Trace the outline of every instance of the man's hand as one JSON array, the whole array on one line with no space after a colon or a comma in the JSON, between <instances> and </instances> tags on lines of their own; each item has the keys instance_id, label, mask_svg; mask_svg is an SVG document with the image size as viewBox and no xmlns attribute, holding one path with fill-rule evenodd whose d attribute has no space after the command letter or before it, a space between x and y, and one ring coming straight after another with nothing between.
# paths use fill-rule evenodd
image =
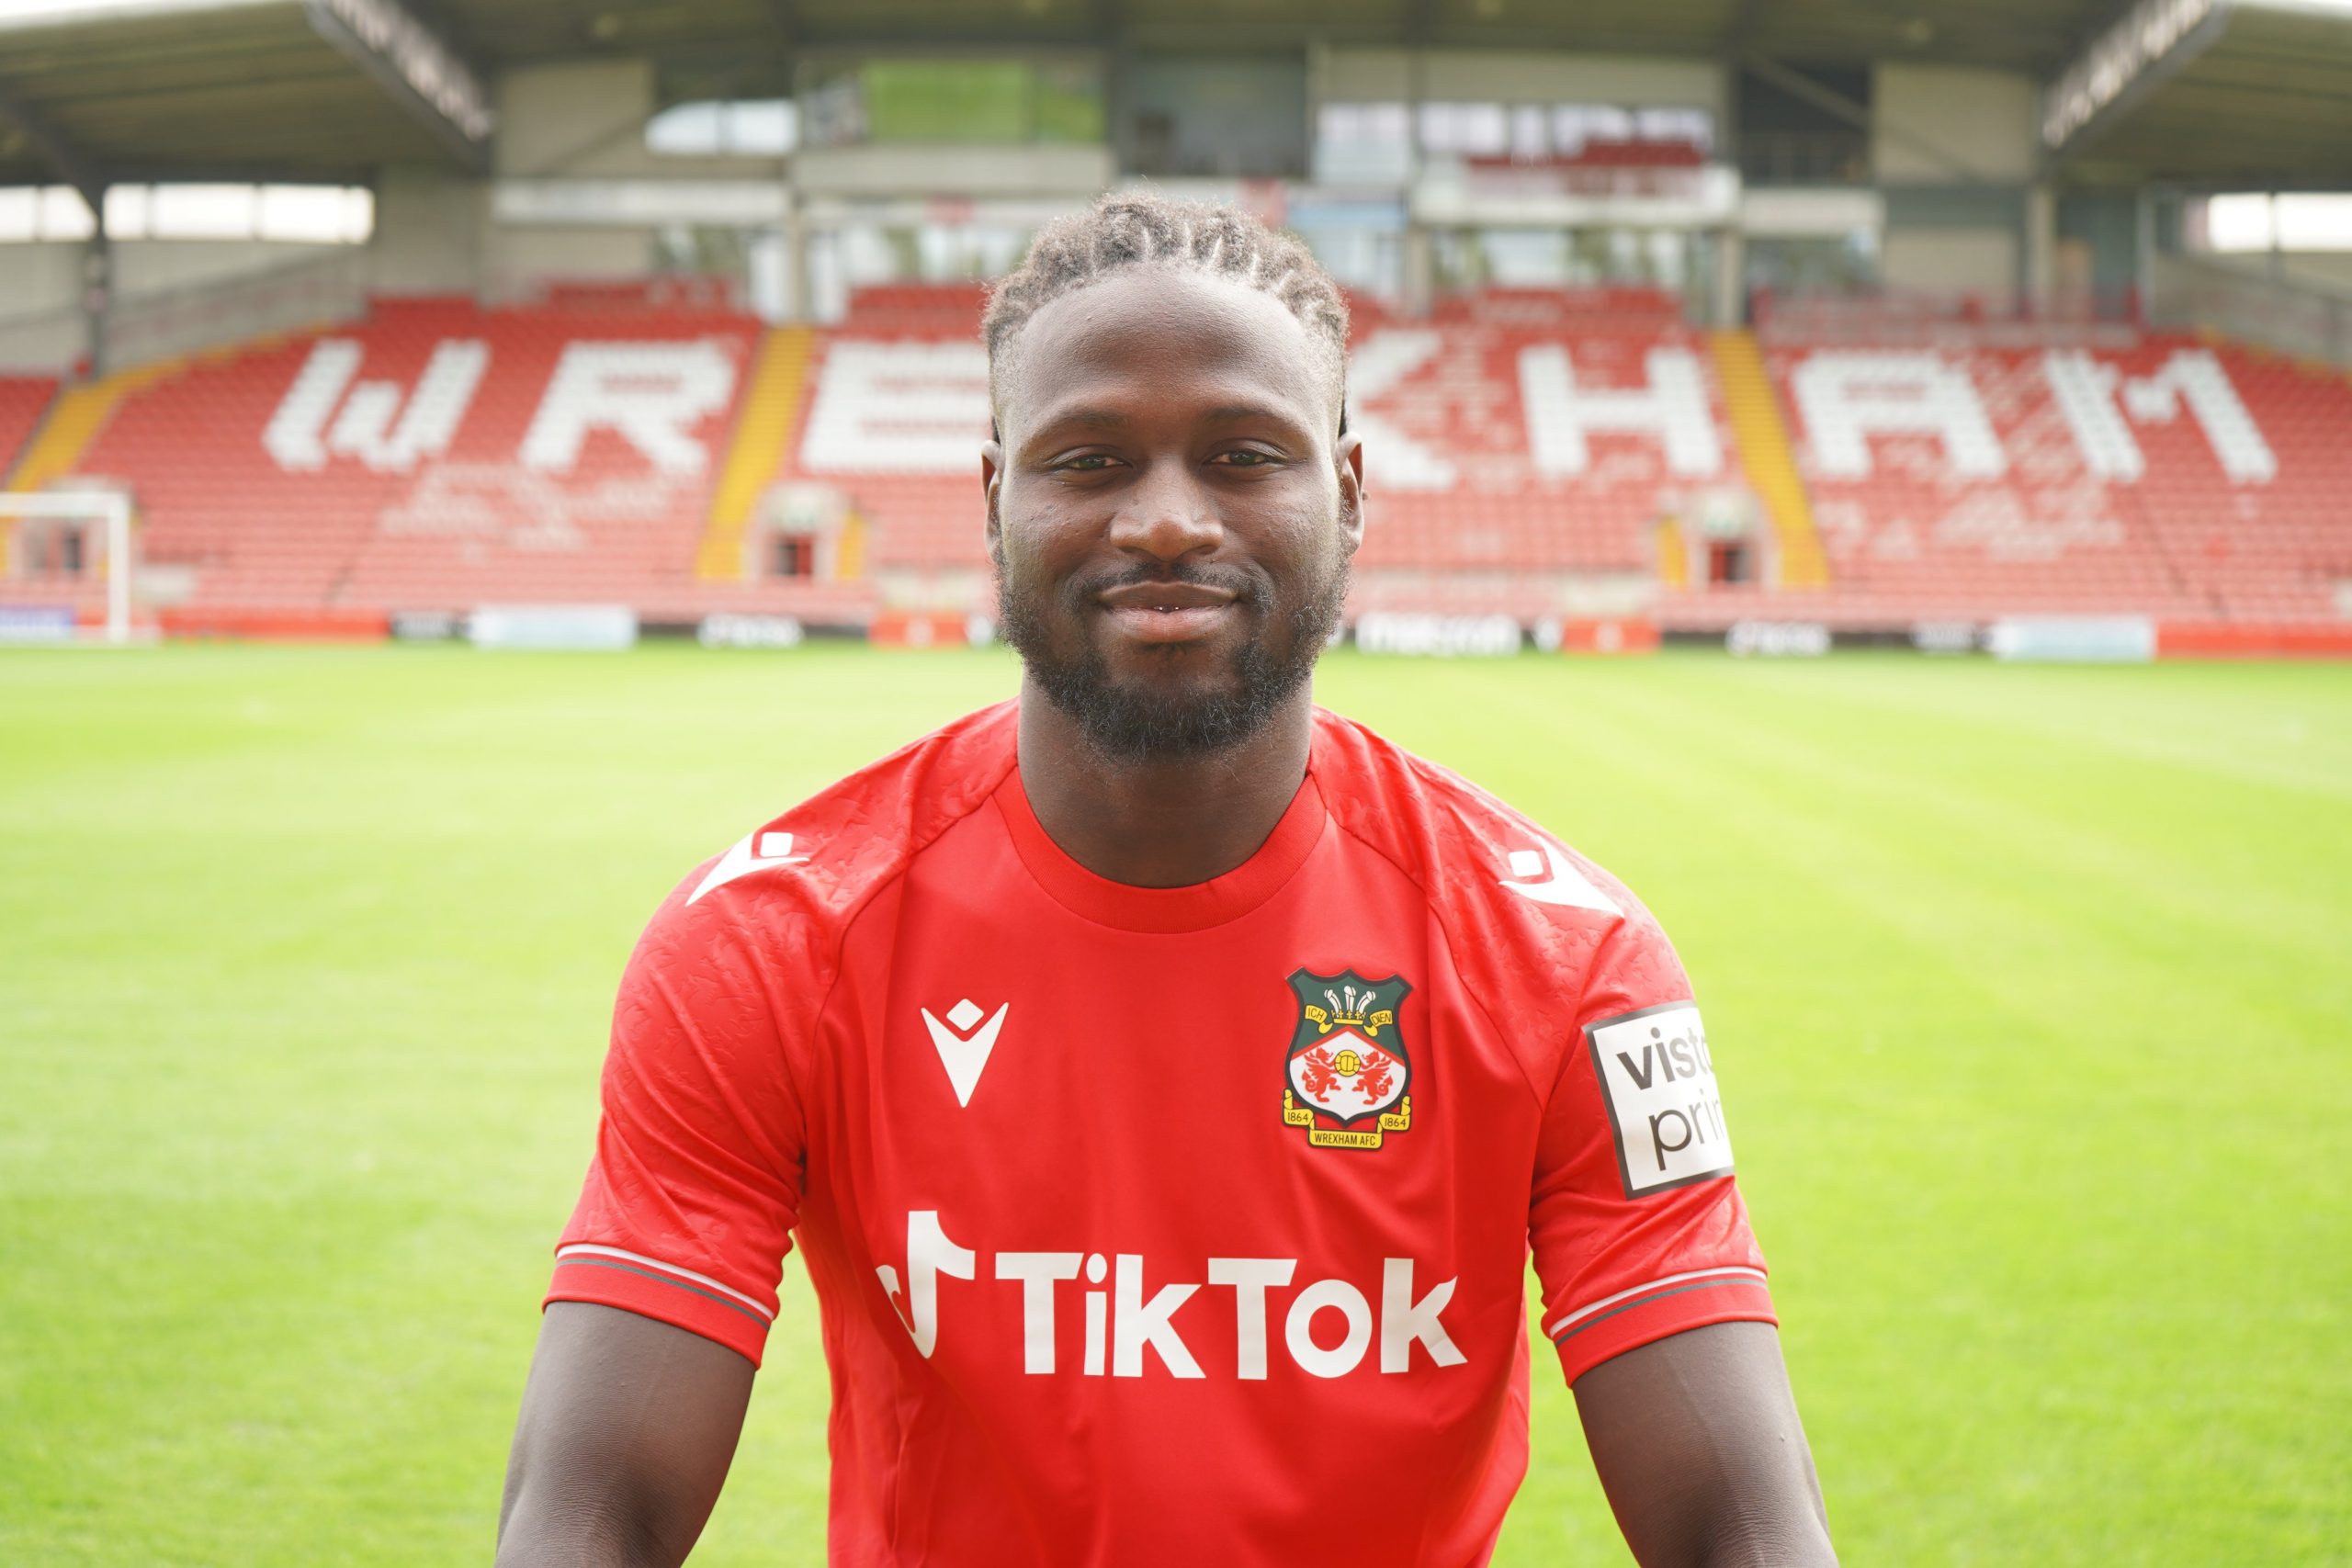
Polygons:
<instances>
[{"instance_id":1,"label":"man's hand","mask_svg":"<svg viewBox=\"0 0 2352 1568\"><path fill-rule=\"evenodd\" d=\"M716 1343L648 1317L589 1303L560 1302L548 1306L510 1459L500 1527L497 1568L675 1568L693 1547L718 1495L735 1449L753 1378L752 1362Z\"/></svg>"},{"instance_id":2,"label":"man's hand","mask_svg":"<svg viewBox=\"0 0 2352 1568\"><path fill-rule=\"evenodd\" d=\"M1781 1357L1777 1332L1767 1323L1732 1322L1686 1331L1615 1357L1587 1372L1573 1384L1590 1452L1621 1529L1642 1568L1719 1568L1835 1564L1819 1485Z\"/></svg>"}]
</instances>

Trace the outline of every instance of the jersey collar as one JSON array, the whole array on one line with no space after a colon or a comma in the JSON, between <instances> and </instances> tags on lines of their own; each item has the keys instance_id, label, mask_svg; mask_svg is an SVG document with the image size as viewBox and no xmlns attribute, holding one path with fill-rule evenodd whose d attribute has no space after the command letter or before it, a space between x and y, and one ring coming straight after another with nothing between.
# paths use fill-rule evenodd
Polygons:
<instances>
[{"instance_id":1,"label":"jersey collar","mask_svg":"<svg viewBox=\"0 0 2352 1568\"><path fill-rule=\"evenodd\" d=\"M1054 842L1035 816L1015 766L994 795L1013 846L1029 872L1050 897L1076 914L1100 924L1136 932L1174 933L1205 930L1238 919L1267 901L1297 873L1321 838L1329 818L1311 764L1306 779L1265 842L1241 865L1207 882L1173 888L1143 888L1102 877L1074 861Z\"/></svg>"}]
</instances>

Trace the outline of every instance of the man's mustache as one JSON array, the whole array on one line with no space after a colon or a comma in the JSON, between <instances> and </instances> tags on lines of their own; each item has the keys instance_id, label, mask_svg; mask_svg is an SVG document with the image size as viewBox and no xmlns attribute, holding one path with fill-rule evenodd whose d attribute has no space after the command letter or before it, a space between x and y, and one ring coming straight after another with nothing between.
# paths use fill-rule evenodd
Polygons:
<instances>
[{"instance_id":1,"label":"man's mustache","mask_svg":"<svg viewBox=\"0 0 2352 1568\"><path fill-rule=\"evenodd\" d=\"M1230 593L1238 604L1254 606L1267 599L1266 584L1263 577L1238 567L1178 563L1155 564L1140 563L1121 570L1080 575L1070 580L1064 589L1064 597L1074 605L1083 605L1103 592L1128 586L1179 583L1204 587Z\"/></svg>"}]
</instances>

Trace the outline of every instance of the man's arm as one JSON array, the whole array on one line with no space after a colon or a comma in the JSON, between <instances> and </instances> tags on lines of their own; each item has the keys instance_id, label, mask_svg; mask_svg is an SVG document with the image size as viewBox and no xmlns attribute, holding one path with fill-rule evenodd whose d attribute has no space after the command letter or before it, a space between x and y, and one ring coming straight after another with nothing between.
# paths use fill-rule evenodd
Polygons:
<instances>
[{"instance_id":1,"label":"man's arm","mask_svg":"<svg viewBox=\"0 0 2352 1568\"><path fill-rule=\"evenodd\" d=\"M754 1374L751 1360L708 1339L648 1317L602 1305L559 1301L547 1307L505 1478L496 1563L502 1568L675 1568L694 1545L721 1489L740 1433Z\"/></svg>"},{"instance_id":2,"label":"man's arm","mask_svg":"<svg viewBox=\"0 0 2352 1568\"><path fill-rule=\"evenodd\" d=\"M1677 1333L1608 1359L1578 1377L1573 1385L1592 1459L1626 1540L1642 1568L1721 1568L1835 1564L1821 1494L1772 1325L1741 1320Z\"/></svg>"}]
</instances>

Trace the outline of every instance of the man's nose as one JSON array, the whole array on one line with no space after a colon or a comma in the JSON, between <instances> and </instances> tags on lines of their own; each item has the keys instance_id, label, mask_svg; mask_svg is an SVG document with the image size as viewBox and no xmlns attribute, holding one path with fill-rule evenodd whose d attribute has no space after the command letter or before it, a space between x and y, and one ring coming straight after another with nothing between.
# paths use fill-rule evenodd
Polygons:
<instances>
[{"instance_id":1,"label":"man's nose","mask_svg":"<svg viewBox=\"0 0 2352 1568\"><path fill-rule=\"evenodd\" d=\"M1179 462L1151 464L1112 520L1110 541L1120 548L1135 550L1162 561L1172 562L1188 555L1213 551L1222 541L1223 528L1212 499L1189 475L1186 463Z\"/></svg>"}]
</instances>

